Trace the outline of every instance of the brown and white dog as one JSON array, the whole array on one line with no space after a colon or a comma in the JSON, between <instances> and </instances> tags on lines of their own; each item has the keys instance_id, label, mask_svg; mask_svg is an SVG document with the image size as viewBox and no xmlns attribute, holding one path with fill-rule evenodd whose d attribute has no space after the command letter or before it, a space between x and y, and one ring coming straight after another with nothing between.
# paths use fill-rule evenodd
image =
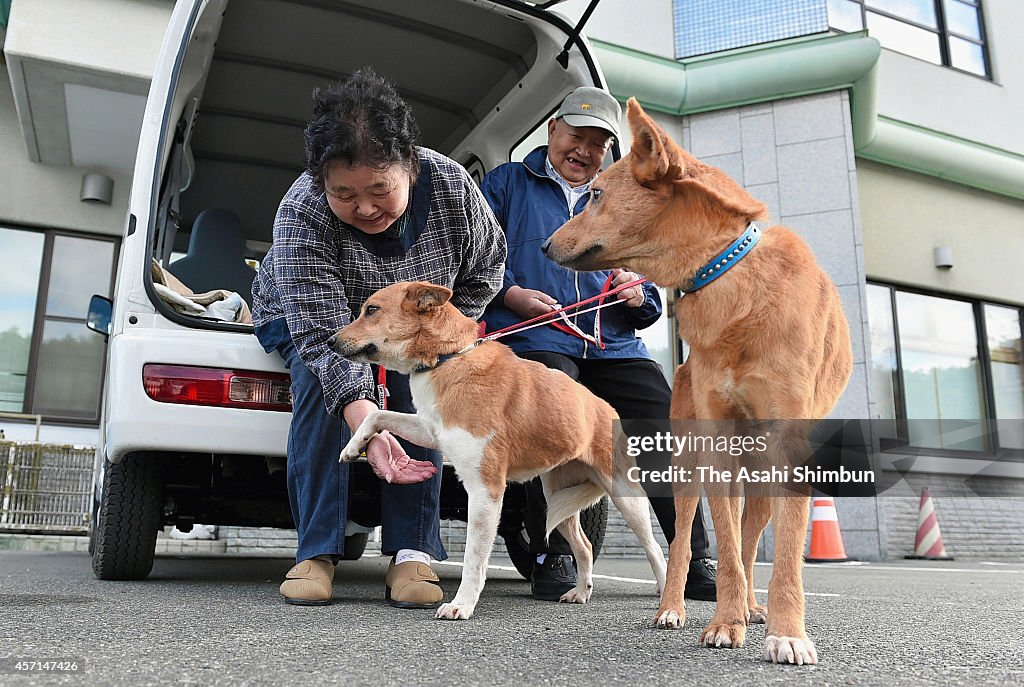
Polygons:
<instances>
[{"instance_id":1,"label":"brown and white dog","mask_svg":"<svg viewBox=\"0 0 1024 687\"><path fill-rule=\"evenodd\" d=\"M341 453L341 460L355 460L374 433L385 429L420 446L439 449L453 465L468 494L468 528L463 578L454 599L438 608L437 618L468 619L473 615L485 582L487 563L494 543L506 481L525 481L540 475L548 504L547 533L557 528L569 543L578 563L577 586L561 597L562 602L587 603L592 591L592 547L580 527L579 512L608 493L643 545L661 591L665 583L665 558L653 535L645 491L625 476L634 463L623 451L613 451L613 421L618 418L611 406L563 373L518 357L508 347L493 341L477 342L477 323L448 302L453 292L444 287L422 282L389 285L366 300L357 319L337 332L331 344L338 353L354 361L374 363L409 375L416 415L378 410L368 415Z\"/></svg>"},{"instance_id":2,"label":"brown and white dog","mask_svg":"<svg viewBox=\"0 0 1024 687\"><path fill-rule=\"evenodd\" d=\"M729 420L804 420L781 423L782 433L768 451L780 466L793 451L807 450L807 428L830 412L848 383L852 356L848 327L835 286L819 266L805 241L781 225L763 229L758 243L716 280L676 301L679 334L690 346L689 358L676 370L671 415L672 419ZM545 246L549 259L581 271L620 267L641 273L662 287L690 289L698 272L744 234L753 221L766 219L766 208L720 170L704 164L677 146L631 98L626 112L633 135L632 151L596 178L587 209L557 230ZM816 649L805 632L802 560L809 506L807 496L769 497L748 494L742 514L740 496L708 494L719 547L716 614L700 636L706 646L742 647L748 621L767 622L765 658L781 663L816 664ZM685 617L683 591L691 553L686 537L676 537L670 549L669 577L655 623L664 628L682 627ZM753 589L753 567L758 541L770 518L774 521L775 555L767 609L757 604ZM700 495L698 489L675 484L676 532L688 532ZM697 456L686 457L691 468Z\"/></svg>"}]
</instances>

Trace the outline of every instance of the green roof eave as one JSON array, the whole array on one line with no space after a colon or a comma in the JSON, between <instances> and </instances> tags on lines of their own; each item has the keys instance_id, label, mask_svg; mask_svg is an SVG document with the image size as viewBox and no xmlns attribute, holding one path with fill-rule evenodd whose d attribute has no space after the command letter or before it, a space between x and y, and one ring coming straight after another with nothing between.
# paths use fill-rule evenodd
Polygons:
<instances>
[{"instance_id":1,"label":"green roof eave","mask_svg":"<svg viewBox=\"0 0 1024 687\"><path fill-rule=\"evenodd\" d=\"M1008 151L885 117L879 115L874 138L870 144L855 151L858 157L905 169L1006 196L1024 200L1024 156Z\"/></svg>"},{"instance_id":2,"label":"green roof eave","mask_svg":"<svg viewBox=\"0 0 1024 687\"><path fill-rule=\"evenodd\" d=\"M623 100L634 96L647 109L675 115L685 115L850 88L854 146L857 156L1016 198L1024 198L1024 156L877 115L876 82L880 43L863 32L842 34L820 34L677 61L592 39L592 44L613 95Z\"/></svg>"},{"instance_id":3,"label":"green roof eave","mask_svg":"<svg viewBox=\"0 0 1024 687\"><path fill-rule=\"evenodd\" d=\"M623 100L633 95L645 108L676 115L683 115L788 98L853 87L857 102L853 103L855 138L869 140L873 133L875 102L874 74L881 48L877 41L860 32L845 34L821 34L676 61L597 41L592 42L612 93Z\"/></svg>"}]
</instances>

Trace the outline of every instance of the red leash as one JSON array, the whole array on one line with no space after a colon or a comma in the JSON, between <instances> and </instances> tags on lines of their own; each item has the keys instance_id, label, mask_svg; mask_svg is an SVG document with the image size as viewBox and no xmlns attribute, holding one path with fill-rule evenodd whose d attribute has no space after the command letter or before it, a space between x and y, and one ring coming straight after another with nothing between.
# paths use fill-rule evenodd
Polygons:
<instances>
[{"instance_id":1,"label":"red leash","mask_svg":"<svg viewBox=\"0 0 1024 687\"><path fill-rule=\"evenodd\" d=\"M507 335L550 324L563 331L595 343L601 347L605 347L600 335L600 312L595 319L595 336L591 337L583 332L573 323L569 321L565 313L598 300L598 306L572 313L573 317L619 304L623 302L618 300L604 302L607 298L629 288L646 283L648 280L643 278L631 281L614 288L609 288L613 277L609 275L600 293L597 295L554 311L549 312L515 325L509 326L486 335L481 335L474 343L456 354L457 355L469 350L483 342L497 339ZM387 409L386 369L379 366L377 373L378 396L381 409ZM480 323L480 330L482 334L485 323ZM564 322L555 322L560 318Z\"/></svg>"},{"instance_id":2,"label":"red leash","mask_svg":"<svg viewBox=\"0 0 1024 687\"><path fill-rule=\"evenodd\" d=\"M548 323L553 327L563 332L584 340L597 346L601 349L605 348L601 335L601 314L599 309L595 316L593 334L588 334L582 331L578 325L563 313L558 313L558 317L560 321L553 321ZM609 274L598 295L599 297L606 296L611 287L612 275ZM598 303L599 306L603 304L605 298L599 298Z\"/></svg>"},{"instance_id":3,"label":"red leash","mask_svg":"<svg viewBox=\"0 0 1024 687\"><path fill-rule=\"evenodd\" d=\"M377 384L380 410L387 410L388 406L387 399L389 393L387 389L387 381L386 376L387 370L382 366L377 366Z\"/></svg>"},{"instance_id":4,"label":"red leash","mask_svg":"<svg viewBox=\"0 0 1024 687\"><path fill-rule=\"evenodd\" d=\"M572 313L574 317L579 315L598 310L621 303L623 301L615 300L605 303L607 298L629 288L646 283L648 280L643 278L631 281L614 288L609 289L612 278L610 274L601 292L597 295L553 311L535 317L520 323L503 328L482 337L481 341L495 340L507 335L524 331L540 326L550 324L564 331L588 340L593 340L603 348L604 346L600 339L600 315L596 316L595 327L595 337L591 339L581 331L573 331L571 327L555 320L560 319L567 322L566 312L583 306L598 300L598 306Z\"/></svg>"}]
</instances>

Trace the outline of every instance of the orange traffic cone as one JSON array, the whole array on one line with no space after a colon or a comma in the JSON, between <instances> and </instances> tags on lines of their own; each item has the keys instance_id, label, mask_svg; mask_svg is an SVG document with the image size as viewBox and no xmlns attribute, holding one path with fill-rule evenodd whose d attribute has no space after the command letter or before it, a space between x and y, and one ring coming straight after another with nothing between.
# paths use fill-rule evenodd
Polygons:
<instances>
[{"instance_id":1,"label":"orange traffic cone","mask_svg":"<svg viewBox=\"0 0 1024 687\"><path fill-rule=\"evenodd\" d=\"M826 496L813 497L812 526L810 549L805 561L810 563L833 562L844 562L850 560L846 554L841 535L835 504L833 498Z\"/></svg>"},{"instance_id":2,"label":"orange traffic cone","mask_svg":"<svg viewBox=\"0 0 1024 687\"><path fill-rule=\"evenodd\" d=\"M919 512L914 554L905 556L906 559L942 560L954 560L953 556L948 555L945 550L932 498L926 486L922 491L919 507Z\"/></svg>"}]
</instances>

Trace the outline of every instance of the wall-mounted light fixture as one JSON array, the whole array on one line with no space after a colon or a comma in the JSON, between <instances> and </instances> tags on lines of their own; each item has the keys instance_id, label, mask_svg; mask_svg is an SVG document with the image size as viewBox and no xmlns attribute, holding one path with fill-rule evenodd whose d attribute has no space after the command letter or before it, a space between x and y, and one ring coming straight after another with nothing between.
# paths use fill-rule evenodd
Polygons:
<instances>
[{"instance_id":1,"label":"wall-mounted light fixture","mask_svg":"<svg viewBox=\"0 0 1024 687\"><path fill-rule=\"evenodd\" d=\"M953 258L953 251L951 246L945 245L940 245L933 248L934 264L937 269L946 270L952 269L954 265Z\"/></svg>"},{"instance_id":2,"label":"wall-mounted light fixture","mask_svg":"<svg viewBox=\"0 0 1024 687\"><path fill-rule=\"evenodd\" d=\"M110 205L112 201L113 195L114 180L106 175L95 173L88 173L82 176L80 199L82 202L99 203Z\"/></svg>"}]
</instances>

